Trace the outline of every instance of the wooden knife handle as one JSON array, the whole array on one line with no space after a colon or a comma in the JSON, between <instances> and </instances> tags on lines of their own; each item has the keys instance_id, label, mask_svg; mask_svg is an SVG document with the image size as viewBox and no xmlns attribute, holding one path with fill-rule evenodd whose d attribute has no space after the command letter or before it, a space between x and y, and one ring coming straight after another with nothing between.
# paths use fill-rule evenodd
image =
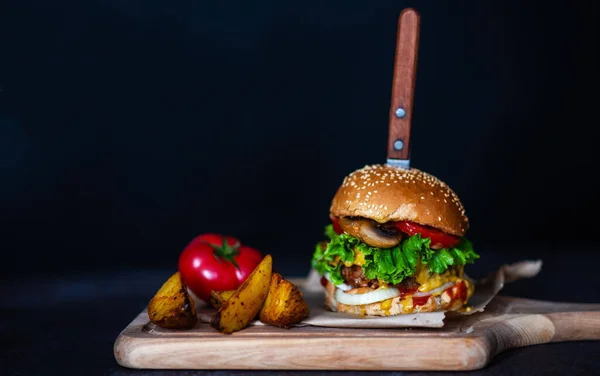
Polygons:
<instances>
[{"instance_id":1,"label":"wooden knife handle","mask_svg":"<svg viewBox=\"0 0 600 376\"><path fill-rule=\"evenodd\" d=\"M393 80L391 104L389 116L388 151L387 158L392 159L409 159L411 124L416 75L417 59L419 39L420 17L416 10L408 8L401 12L398 22L397 41Z\"/></svg>"}]
</instances>

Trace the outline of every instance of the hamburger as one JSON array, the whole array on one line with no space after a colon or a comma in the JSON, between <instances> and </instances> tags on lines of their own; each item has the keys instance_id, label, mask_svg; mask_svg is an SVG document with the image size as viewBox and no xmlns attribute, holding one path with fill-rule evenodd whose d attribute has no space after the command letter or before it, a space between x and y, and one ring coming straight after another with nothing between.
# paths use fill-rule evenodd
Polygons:
<instances>
[{"instance_id":1,"label":"hamburger","mask_svg":"<svg viewBox=\"0 0 600 376\"><path fill-rule=\"evenodd\" d=\"M474 290L474 285L464 272L464 266L473 263L479 256L465 235L469 227L469 222L459 198L451 188L436 177L414 168L405 170L388 165L369 165L348 175L336 192L330 208L331 223L325 227L326 241L318 242L312 260L312 266L321 276L321 283L325 290L325 305L329 310L365 316L386 316L425 312L458 310L465 307Z\"/></svg>"}]
</instances>

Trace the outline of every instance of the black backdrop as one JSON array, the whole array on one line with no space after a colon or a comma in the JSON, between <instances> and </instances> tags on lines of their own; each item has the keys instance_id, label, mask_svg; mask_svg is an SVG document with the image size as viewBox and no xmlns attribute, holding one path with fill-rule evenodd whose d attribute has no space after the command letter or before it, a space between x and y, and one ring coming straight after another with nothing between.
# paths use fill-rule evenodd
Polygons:
<instances>
[{"instance_id":1,"label":"black backdrop","mask_svg":"<svg viewBox=\"0 0 600 376\"><path fill-rule=\"evenodd\" d=\"M0 212L2 275L32 272L43 274L80 273L107 269L174 268L180 250L200 232L229 233L273 256L284 273L305 274L315 241L321 240L331 198L344 175L365 164L384 162L397 15L407 6L415 6L422 18L412 149L412 164L443 179L460 195L472 223L469 235L482 255L496 250L519 252L519 258L532 248L557 252L595 246L600 187L595 179L597 141L592 135L597 124L596 2L451 1L314 1L292 2L260 1L40 1L4 0L0 6Z\"/></svg>"}]
</instances>

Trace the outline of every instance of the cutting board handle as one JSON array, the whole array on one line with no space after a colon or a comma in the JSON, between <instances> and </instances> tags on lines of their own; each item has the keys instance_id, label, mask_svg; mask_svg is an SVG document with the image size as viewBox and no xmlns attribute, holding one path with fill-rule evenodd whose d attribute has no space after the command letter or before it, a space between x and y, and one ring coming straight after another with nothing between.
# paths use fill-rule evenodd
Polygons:
<instances>
[{"instance_id":1,"label":"cutting board handle","mask_svg":"<svg viewBox=\"0 0 600 376\"><path fill-rule=\"evenodd\" d=\"M555 331L551 342L588 340L600 340L600 315L596 312L563 312L544 315L553 323Z\"/></svg>"},{"instance_id":2,"label":"cutting board handle","mask_svg":"<svg viewBox=\"0 0 600 376\"><path fill-rule=\"evenodd\" d=\"M600 304L586 304L547 302L524 299L500 297L511 306L508 312L513 312L481 320L473 328L483 329L486 339L485 343L491 347L489 352L492 357L500 352L511 349L533 345L555 342L593 340L600 340Z\"/></svg>"}]
</instances>

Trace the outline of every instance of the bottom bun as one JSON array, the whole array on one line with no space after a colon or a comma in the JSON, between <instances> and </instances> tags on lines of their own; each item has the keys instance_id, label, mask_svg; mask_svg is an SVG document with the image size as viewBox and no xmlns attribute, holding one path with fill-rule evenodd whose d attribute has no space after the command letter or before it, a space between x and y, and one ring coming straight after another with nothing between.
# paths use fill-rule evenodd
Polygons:
<instances>
[{"instance_id":1,"label":"bottom bun","mask_svg":"<svg viewBox=\"0 0 600 376\"><path fill-rule=\"evenodd\" d=\"M363 316L389 316L416 313L432 312L439 311L454 311L463 307L463 301L457 299L451 300L447 293L435 296L431 296L425 304L413 307L412 305L406 303L411 301L413 297L409 296L402 298L399 296L391 299L391 303L383 304L383 302L377 302L369 304L357 305L349 305L338 302L335 298L335 293L336 287L331 282L327 281L325 288L325 306L330 310L336 312L340 312Z\"/></svg>"}]
</instances>

